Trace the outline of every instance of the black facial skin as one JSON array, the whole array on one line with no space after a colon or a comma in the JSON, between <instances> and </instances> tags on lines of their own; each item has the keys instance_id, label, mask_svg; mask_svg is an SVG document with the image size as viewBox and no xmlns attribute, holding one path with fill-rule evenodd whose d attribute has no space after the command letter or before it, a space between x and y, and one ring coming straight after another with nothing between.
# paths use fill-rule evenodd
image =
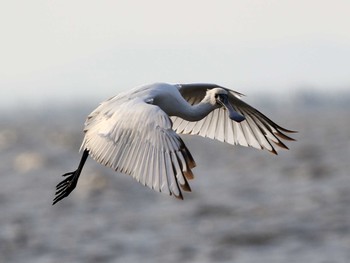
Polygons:
<instances>
[{"instance_id":1,"label":"black facial skin","mask_svg":"<svg viewBox=\"0 0 350 263\"><path fill-rule=\"evenodd\" d=\"M230 104L228 100L228 95L226 94L215 94L216 103L221 106L227 109L229 113L229 118L237 122L241 122L241 121L245 120L245 117L239 113L236 112Z\"/></svg>"},{"instance_id":2,"label":"black facial skin","mask_svg":"<svg viewBox=\"0 0 350 263\"><path fill-rule=\"evenodd\" d=\"M228 96L225 94L215 94L215 98L218 104L222 105L222 106L226 105L224 104L227 103L228 99Z\"/></svg>"}]
</instances>

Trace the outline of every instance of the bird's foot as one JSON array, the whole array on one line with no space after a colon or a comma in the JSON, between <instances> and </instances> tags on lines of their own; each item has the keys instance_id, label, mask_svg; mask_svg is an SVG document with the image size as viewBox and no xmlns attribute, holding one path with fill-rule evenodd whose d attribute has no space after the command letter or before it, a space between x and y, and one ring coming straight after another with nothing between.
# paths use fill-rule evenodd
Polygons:
<instances>
[{"instance_id":1,"label":"bird's foot","mask_svg":"<svg viewBox=\"0 0 350 263\"><path fill-rule=\"evenodd\" d=\"M63 177L69 176L66 178L58 184L57 183L56 190L57 190L55 194L56 196L53 201L53 205L55 204L59 201L68 196L75 188L77 184L77 181L79 177L80 172L77 169L76 171L67 173L62 175Z\"/></svg>"}]
</instances>

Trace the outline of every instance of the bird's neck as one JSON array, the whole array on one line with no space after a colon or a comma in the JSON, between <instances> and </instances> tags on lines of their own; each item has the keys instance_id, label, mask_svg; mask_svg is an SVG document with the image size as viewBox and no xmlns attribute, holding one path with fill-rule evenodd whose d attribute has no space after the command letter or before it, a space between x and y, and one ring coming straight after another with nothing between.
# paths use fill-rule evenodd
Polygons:
<instances>
[{"instance_id":1,"label":"bird's neck","mask_svg":"<svg viewBox=\"0 0 350 263\"><path fill-rule=\"evenodd\" d=\"M207 116L210 112L216 109L218 107L214 104L210 103L210 101L205 98L199 103L194 105L187 104L187 107L183 107L181 112L179 112L178 117L180 117L185 120L194 122L202 119Z\"/></svg>"}]
</instances>

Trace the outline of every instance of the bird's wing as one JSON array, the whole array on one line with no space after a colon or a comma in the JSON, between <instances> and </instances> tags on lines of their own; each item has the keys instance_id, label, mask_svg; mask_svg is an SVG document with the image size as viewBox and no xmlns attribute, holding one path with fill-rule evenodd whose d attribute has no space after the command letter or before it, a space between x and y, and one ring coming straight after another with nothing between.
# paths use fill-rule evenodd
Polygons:
<instances>
[{"instance_id":1,"label":"bird's wing","mask_svg":"<svg viewBox=\"0 0 350 263\"><path fill-rule=\"evenodd\" d=\"M228 115L228 113L223 107L213 111L200 121L194 122L190 122L178 117L171 117L173 124L173 128L177 133L199 135L231 144L236 144L244 146L251 146L260 149L266 149L272 153L277 154L275 147L272 143L282 148L289 149L281 140L295 140L285 134L294 132L281 127L275 123L263 114L240 99L243 94L225 88L229 93L229 102L236 111L245 117L245 120L239 123L231 120ZM187 84L183 85L178 85L179 90L183 97L191 104L197 104L204 98L207 89L211 89L217 87L224 88L213 84Z\"/></svg>"},{"instance_id":2,"label":"bird's wing","mask_svg":"<svg viewBox=\"0 0 350 263\"><path fill-rule=\"evenodd\" d=\"M181 199L183 198L180 188L186 191L191 191L187 179L192 179L193 177L191 170L195 165L193 158L178 134L172 130L172 124L169 118L158 106L150 105L139 99L134 99L121 102L112 98L112 99L103 103L94 111L89 116L85 124L85 137L80 149L87 149L92 157L100 163L116 170L130 175L141 183L157 191L167 193Z\"/></svg>"}]
</instances>

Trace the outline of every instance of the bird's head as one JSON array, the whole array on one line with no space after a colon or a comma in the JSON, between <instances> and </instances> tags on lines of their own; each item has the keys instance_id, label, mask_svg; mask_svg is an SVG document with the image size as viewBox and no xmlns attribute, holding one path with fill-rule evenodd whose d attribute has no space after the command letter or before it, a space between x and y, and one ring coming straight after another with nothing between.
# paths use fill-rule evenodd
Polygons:
<instances>
[{"instance_id":1,"label":"bird's head","mask_svg":"<svg viewBox=\"0 0 350 263\"><path fill-rule=\"evenodd\" d=\"M209 98L210 103L218 108L223 107L228 111L230 119L231 119L237 122L241 122L241 121L245 120L245 117L235 111L230 103L229 98L229 93L226 89L220 88L215 88L213 89L207 90L207 95Z\"/></svg>"}]
</instances>

